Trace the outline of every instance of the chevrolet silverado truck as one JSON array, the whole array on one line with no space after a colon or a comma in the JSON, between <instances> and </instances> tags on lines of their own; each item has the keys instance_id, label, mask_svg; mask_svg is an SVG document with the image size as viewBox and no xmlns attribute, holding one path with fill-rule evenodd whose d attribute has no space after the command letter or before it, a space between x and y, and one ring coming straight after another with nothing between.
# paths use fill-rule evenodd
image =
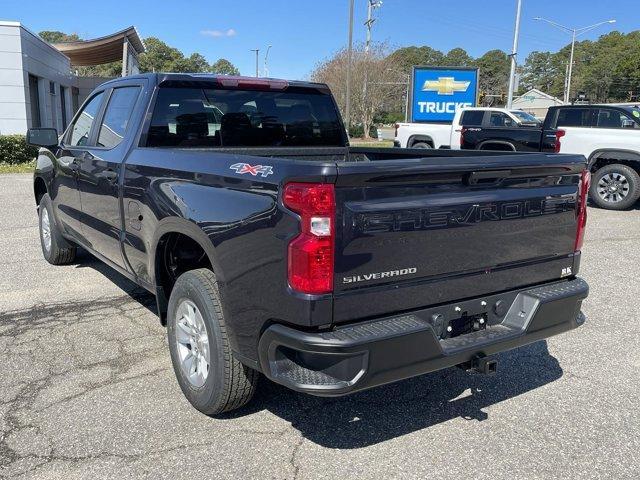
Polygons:
<instances>
[{"instance_id":1,"label":"chevrolet silverado truck","mask_svg":"<svg viewBox=\"0 0 640 480\"><path fill-rule=\"evenodd\" d=\"M624 105L568 105L551 107L548 112L541 128L533 128L514 124L505 113L488 111L470 121L463 122L460 133L460 148L474 150L539 151L578 154L584 155L588 160L589 168L593 178L589 198L600 208L620 210L631 208L640 199L640 107Z\"/></svg>"},{"instance_id":2,"label":"chevrolet silverado truck","mask_svg":"<svg viewBox=\"0 0 640 480\"><path fill-rule=\"evenodd\" d=\"M253 397L259 374L297 391L324 396L341 395L454 366L487 373L496 371L495 354L579 327L585 320L580 307L588 292L587 284L577 276L585 226L589 176L582 155L534 154L350 147L335 101L326 85L269 79L183 74L146 74L115 79L98 87L86 100L62 136L52 129L30 129L27 141L40 146L33 185L39 216L40 239L44 258L53 265L73 262L78 248L83 248L156 296L159 319L167 328L169 351L179 386L194 407L208 415L240 408Z\"/></svg>"}]
</instances>

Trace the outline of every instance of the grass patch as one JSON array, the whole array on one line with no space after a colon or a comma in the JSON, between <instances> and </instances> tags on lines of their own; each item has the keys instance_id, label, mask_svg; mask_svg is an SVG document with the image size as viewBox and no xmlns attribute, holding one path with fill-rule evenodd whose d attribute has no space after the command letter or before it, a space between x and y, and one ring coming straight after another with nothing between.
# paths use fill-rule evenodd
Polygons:
<instances>
[{"instance_id":1,"label":"grass patch","mask_svg":"<svg viewBox=\"0 0 640 480\"><path fill-rule=\"evenodd\" d=\"M33 173L35 166L35 162L34 161L25 163L17 164L11 164L0 162L0 174L17 173Z\"/></svg>"},{"instance_id":2,"label":"grass patch","mask_svg":"<svg viewBox=\"0 0 640 480\"><path fill-rule=\"evenodd\" d=\"M380 141L376 140L367 141L360 139L350 139L350 146L363 147L370 147L374 148L379 147L383 147L387 148L389 147L393 147L393 140L384 140Z\"/></svg>"}]
</instances>

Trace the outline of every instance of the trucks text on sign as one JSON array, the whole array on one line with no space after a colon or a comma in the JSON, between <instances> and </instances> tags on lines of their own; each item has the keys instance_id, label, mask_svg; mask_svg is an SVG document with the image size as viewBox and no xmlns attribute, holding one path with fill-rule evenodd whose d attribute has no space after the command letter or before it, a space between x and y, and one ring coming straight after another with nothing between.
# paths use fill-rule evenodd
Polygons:
<instances>
[{"instance_id":1,"label":"trucks text on sign","mask_svg":"<svg viewBox=\"0 0 640 480\"><path fill-rule=\"evenodd\" d=\"M420 67L416 66L413 70L411 97L410 101L412 122L452 122L456 110L466 107L471 107L476 105L478 83L478 70L474 68L462 68Z\"/></svg>"}]
</instances>

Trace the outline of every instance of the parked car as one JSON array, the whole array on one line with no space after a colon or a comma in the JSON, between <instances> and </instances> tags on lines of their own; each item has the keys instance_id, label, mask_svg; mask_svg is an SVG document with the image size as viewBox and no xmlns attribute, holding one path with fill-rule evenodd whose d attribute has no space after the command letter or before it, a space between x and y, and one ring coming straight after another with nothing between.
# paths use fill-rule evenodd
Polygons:
<instances>
[{"instance_id":1,"label":"parked car","mask_svg":"<svg viewBox=\"0 0 640 480\"><path fill-rule=\"evenodd\" d=\"M473 122L463 122L460 142L462 149L523 151L539 151L580 154L587 158L592 176L590 198L598 207L616 210L626 209L634 205L640 197L640 109L635 106L596 105L551 106L541 128L523 128L509 124L503 115L504 122L495 118L503 114L488 111L476 117Z\"/></svg>"},{"instance_id":2,"label":"parked car","mask_svg":"<svg viewBox=\"0 0 640 480\"><path fill-rule=\"evenodd\" d=\"M513 110L501 108L479 107L467 107L456 111L452 123L396 123L394 146L404 148L443 148L460 149L460 134L462 127L471 127L476 125L483 119L485 114L489 115L490 121L496 126L502 126L514 128L540 127L541 122L528 113L520 110Z\"/></svg>"},{"instance_id":3,"label":"parked car","mask_svg":"<svg viewBox=\"0 0 640 480\"><path fill-rule=\"evenodd\" d=\"M586 320L580 309L589 287L577 275L586 220L586 195L589 177L583 156L349 147L337 106L326 85L253 78L179 74L147 74L116 79L97 87L59 138L53 129L30 129L29 143L41 146L34 175L34 196L38 206L41 247L45 260L55 265L72 262L80 246L156 296L159 319L167 326L169 349L177 381L193 407L213 415L241 407L253 397L259 373L294 390L325 396L341 395L456 365L486 373L496 371L494 354L579 327Z\"/></svg>"}]
</instances>

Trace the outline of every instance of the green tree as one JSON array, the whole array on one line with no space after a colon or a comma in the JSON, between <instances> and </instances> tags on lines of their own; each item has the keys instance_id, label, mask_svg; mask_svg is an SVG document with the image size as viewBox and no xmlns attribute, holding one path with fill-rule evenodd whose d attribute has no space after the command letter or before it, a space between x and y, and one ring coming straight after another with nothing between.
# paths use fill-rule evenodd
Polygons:
<instances>
[{"instance_id":1,"label":"green tree","mask_svg":"<svg viewBox=\"0 0 640 480\"><path fill-rule=\"evenodd\" d=\"M508 56L504 51L496 49L487 52L482 56L474 61L474 65L479 68L479 89L486 94L495 95L499 95L507 92L510 69L510 61Z\"/></svg>"},{"instance_id":2,"label":"green tree","mask_svg":"<svg viewBox=\"0 0 640 480\"><path fill-rule=\"evenodd\" d=\"M564 73L558 69L558 62L554 60L553 55L549 52L545 52L533 51L527 57L521 71L521 90L535 88L548 93L552 93L552 87L558 78L563 77Z\"/></svg>"},{"instance_id":3,"label":"green tree","mask_svg":"<svg viewBox=\"0 0 640 480\"><path fill-rule=\"evenodd\" d=\"M55 43L72 42L82 40L78 35L74 33L70 34L66 34L62 32L58 31L41 31L38 35L48 43Z\"/></svg>"},{"instance_id":4,"label":"green tree","mask_svg":"<svg viewBox=\"0 0 640 480\"><path fill-rule=\"evenodd\" d=\"M140 72L171 72L176 71L176 67L185 66L180 62L184 59L184 55L177 48L171 47L164 42L155 37L149 37L144 40L146 48L146 51L139 56Z\"/></svg>"},{"instance_id":5,"label":"green tree","mask_svg":"<svg viewBox=\"0 0 640 480\"><path fill-rule=\"evenodd\" d=\"M209 65L205 58L201 54L197 53L193 53L190 57L184 57L176 59L173 63L172 69L169 71L178 72L202 73L209 71Z\"/></svg>"},{"instance_id":6,"label":"green tree","mask_svg":"<svg viewBox=\"0 0 640 480\"><path fill-rule=\"evenodd\" d=\"M240 75L238 68L233 65L230 61L224 58L221 58L214 63L210 66L210 70L212 73L224 75Z\"/></svg>"},{"instance_id":7,"label":"green tree","mask_svg":"<svg viewBox=\"0 0 640 480\"><path fill-rule=\"evenodd\" d=\"M451 50L444 56L443 61L443 66L473 66L473 58L463 49L458 47Z\"/></svg>"},{"instance_id":8,"label":"green tree","mask_svg":"<svg viewBox=\"0 0 640 480\"><path fill-rule=\"evenodd\" d=\"M427 66L438 66L444 64L444 55L442 52L427 46L423 46L419 47L415 46L410 46L395 50L390 56L390 60L395 64L396 64L402 73L409 74L413 66L418 66L422 65Z\"/></svg>"}]
</instances>

